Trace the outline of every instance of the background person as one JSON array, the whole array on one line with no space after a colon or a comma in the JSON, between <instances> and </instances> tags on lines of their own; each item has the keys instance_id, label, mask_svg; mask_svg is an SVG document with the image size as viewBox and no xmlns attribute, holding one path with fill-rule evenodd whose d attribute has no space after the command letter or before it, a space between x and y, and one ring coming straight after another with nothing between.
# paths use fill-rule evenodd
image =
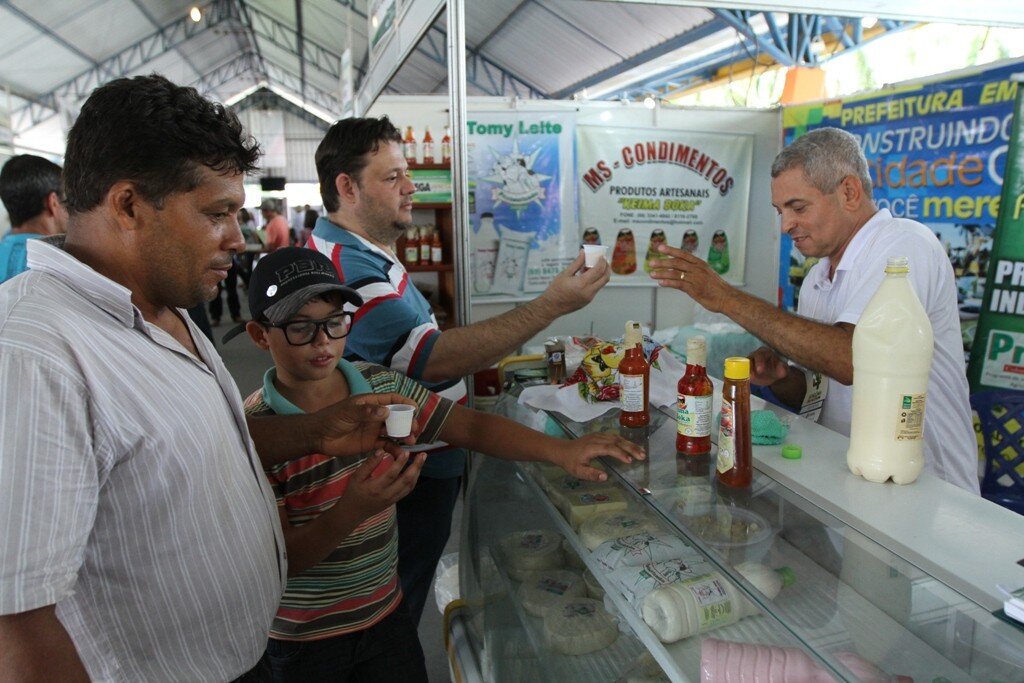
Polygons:
<instances>
[{"instance_id":1,"label":"background person","mask_svg":"<svg viewBox=\"0 0 1024 683\"><path fill-rule=\"evenodd\" d=\"M772 203L780 215L782 229L804 257L820 258L801 284L797 314L792 314L727 284L706 262L681 250L663 246L660 250L672 258L658 262L659 269L650 273L661 285L681 290L709 310L723 313L767 344L752 354L751 382L768 386L786 405L799 410L809 393L806 371L820 374L825 393L819 423L849 436L853 382L852 341L855 324L883 279L888 256L910 256L910 282L931 320L935 340L924 426L926 470L975 494L979 491L976 442L972 425L953 270L943 248L931 230L916 221L894 218L887 209L878 210L873 200L867 162L854 136L836 128L821 128L801 136L778 155L772 164Z\"/></svg>"},{"instance_id":2,"label":"background person","mask_svg":"<svg viewBox=\"0 0 1024 683\"><path fill-rule=\"evenodd\" d=\"M290 245L290 230L287 219L281 214L278 201L273 199L267 199L262 202L260 208L264 221L265 246L268 252L272 252L276 250Z\"/></svg>"},{"instance_id":3,"label":"background person","mask_svg":"<svg viewBox=\"0 0 1024 683\"><path fill-rule=\"evenodd\" d=\"M365 302L355 322L346 347L346 359L369 361L397 370L451 401L465 402L464 376L492 365L559 318L588 304L611 277L606 261L576 276L585 264L582 253L546 290L527 303L501 315L472 325L440 331L429 305L409 279L409 275L390 247L412 222L412 185L400 147L401 135L387 118L348 118L333 125L315 152L321 194L328 217L319 219L309 245L332 260L343 282L356 289ZM452 511L458 496L460 478L465 466L465 451L435 443L414 491L398 503L399 573L411 616L417 624L431 586L431 581L450 531Z\"/></svg>"},{"instance_id":4,"label":"background person","mask_svg":"<svg viewBox=\"0 0 1024 683\"><path fill-rule=\"evenodd\" d=\"M11 222L11 229L0 241L0 284L26 269L26 243L29 240L65 232L68 214L62 199L61 178L61 166L39 156L25 154L11 157L0 171L0 196Z\"/></svg>"}]
</instances>

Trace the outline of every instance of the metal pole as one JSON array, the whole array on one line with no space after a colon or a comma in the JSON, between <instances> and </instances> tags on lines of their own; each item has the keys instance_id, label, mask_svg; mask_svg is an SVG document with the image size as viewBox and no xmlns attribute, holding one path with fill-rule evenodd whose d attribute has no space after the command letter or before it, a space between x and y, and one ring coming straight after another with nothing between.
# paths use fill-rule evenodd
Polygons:
<instances>
[{"instance_id":1,"label":"metal pole","mask_svg":"<svg viewBox=\"0 0 1024 683\"><path fill-rule=\"evenodd\" d=\"M471 323L470 290L470 234L468 202L468 166L467 147L464 134L466 129L466 76L464 0L447 0L447 57L450 109L453 143L451 164L453 233L455 237L454 262L456 289L456 323L460 325Z\"/></svg>"}]
</instances>

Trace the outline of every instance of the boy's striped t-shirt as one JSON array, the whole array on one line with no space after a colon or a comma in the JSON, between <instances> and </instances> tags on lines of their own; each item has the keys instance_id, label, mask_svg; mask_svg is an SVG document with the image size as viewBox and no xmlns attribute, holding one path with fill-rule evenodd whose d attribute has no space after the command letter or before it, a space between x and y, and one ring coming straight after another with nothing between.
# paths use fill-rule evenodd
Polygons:
<instances>
[{"instance_id":1,"label":"boy's striped t-shirt","mask_svg":"<svg viewBox=\"0 0 1024 683\"><path fill-rule=\"evenodd\" d=\"M395 505L361 522L321 563L289 578L280 607L271 627L271 637L283 640L315 640L361 631L379 622L396 608L402 596L397 574L397 539ZM292 526L303 526L337 504L344 504L344 493L352 473L364 461L364 456L338 458L315 454L289 460L266 470L279 506ZM375 364L341 360L338 365L348 381L351 395L394 392L412 399L419 405L417 420L421 428L417 440L434 441L453 407L451 402L429 391L401 374ZM246 413L255 416L275 414L299 414L303 412L280 395L274 386L275 371L272 367L265 375L263 388L250 395L245 402Z\"/></svg>"}]
</instances>

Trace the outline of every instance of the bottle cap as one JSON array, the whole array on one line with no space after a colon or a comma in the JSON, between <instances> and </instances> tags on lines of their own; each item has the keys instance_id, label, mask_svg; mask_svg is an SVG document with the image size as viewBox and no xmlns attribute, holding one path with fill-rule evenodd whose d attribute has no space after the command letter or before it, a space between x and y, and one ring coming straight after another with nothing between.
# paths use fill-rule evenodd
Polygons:
<instances>
[{"instance_id":1,"label":"bottle cap","mask_svg":"<svg viewBox=\"0 0 1024 683\"><path fill-rule=\"evenodd\" d=\"M783 587L787 587L793 585L796 580L796 575L790 567L786 566L775 569L782 579Z\"/></svg>"},{"instance_id":2,"label":"bottle cap","mask_svg":"<svg viewBox=\"0 0 1024 683\"><path fill-rule=\"evenodd\" d=\"M781 453L782 457L788 459L800 459L802 456L802 447L796 444L786 444L782 446Z\"/></svg>"},{"instance_id":3,"label":"bottle cap","mask_svg":"<svg viewBox=\"0 0 1024 683\"><path fill-rule=\"evenodd\" d=\"M706 339L702 336L695 336L687 339L686 350L686 362L689 364L705 366L707 357L706 344Z\"/></svg>"},{"instance_id":4,"label":"bottle cap","mask_svg":"<svg viewBox=\"0 0 1024 683\"><path fill-rule=\"evenodd\" d=\"M724 368L724 375L726 379L741 380L748 379L750 374L750 362L748 358L744 357L730 357L725 359Z\"/></svg>"},{"instance_id":5,"label":"bottle cap","mask_svg":"<svg viewBox=\"0 0 1024 683\"><path fill-rule=\"evenodd\" d=\"M909 273L909 258L905 256L891 256L887 258L887 264L885 270L886 273Z\"/></svg>"}]
</instances>

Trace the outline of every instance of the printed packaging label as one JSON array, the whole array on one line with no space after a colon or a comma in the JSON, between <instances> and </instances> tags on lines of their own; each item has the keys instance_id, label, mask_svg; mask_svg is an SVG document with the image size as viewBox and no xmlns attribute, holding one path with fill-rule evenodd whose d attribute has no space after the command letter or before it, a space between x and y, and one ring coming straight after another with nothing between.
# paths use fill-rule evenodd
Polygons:
<instances>
[{"instance_id":1,"label":"printed packaging label","mask_svg":"<svg viewBox=\"0 0 1024 683\"><path fill-rule=\"evenodd\" d=\"M679 434L692 438L709 437L711 432L712 395L700 396L678 394L677 411L677 430Z\"/></svg>"},{"instance_id":2,"label":"printed packaging label","mask_svg":"<svg viewBox=\"0 0 1024 683\"><path fill-rule=\"evenodd\" d=\"M732 603L729 595L721 579L710 576L701 577L681 582L690 590L696 601L698 610L699 630L703 632L731 623Z\"/></svg>"},{"instance_id":3,"label":"printed packaging label","mask_svg":"<svg viewBox=\"0 0 1024 683\"><path fill-rule=\"evenodd\" d=\"M728 401L722 401L721 420L718 445L717 470L720 474L731 470L735 462L735 424L734 405Z\"/></svg>"},{"instance_id":4,"label":"printed packaging label","mask_svg":"<svg viewBox=\"0 0 1024 683\"><path fill-rule=\"evenodd\" d=\"M897 441L923 440L923 425L926 395L922 394L902 395L900 399L897 427L895 437Z\"/></svg>"},{"instance_id":5,"label":"printed packaging label","mask_svg":"<svg viewBox=\"0 0 1024 683\"><path fill-rule=\"evenodd\" d=\"M642 412L644 408L644 379L643 375L620 375L622 389L621 396L621 404L623 412Z\"/></svg>"}]
</instances>

